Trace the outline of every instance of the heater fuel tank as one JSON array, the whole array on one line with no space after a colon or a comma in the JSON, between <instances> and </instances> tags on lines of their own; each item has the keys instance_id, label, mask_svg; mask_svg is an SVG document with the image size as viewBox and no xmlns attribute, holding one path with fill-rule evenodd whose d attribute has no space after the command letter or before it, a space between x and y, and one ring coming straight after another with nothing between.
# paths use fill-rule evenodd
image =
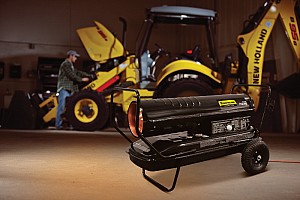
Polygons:
<instances>
[{"instance_id":1,"label":"heater fuel tank","mask_svg":"<svg viewBox=\"0 0 300 200\"><path fill-rule=\"evenodd\" d=\"M137 132L139 131L145 137L185 131L192 133L202 133L208 135L210 135L222 133L244 131L250 129L251 125L250 120L255 111L254 103L248 95L244 94L225 94L223 95L199 96L187 97L167 98L147 100L140 101L139 103L135 102L131 103L128 110L128 120L130 129L133 135L138 136Z\"/></svg>"}]
</instances>

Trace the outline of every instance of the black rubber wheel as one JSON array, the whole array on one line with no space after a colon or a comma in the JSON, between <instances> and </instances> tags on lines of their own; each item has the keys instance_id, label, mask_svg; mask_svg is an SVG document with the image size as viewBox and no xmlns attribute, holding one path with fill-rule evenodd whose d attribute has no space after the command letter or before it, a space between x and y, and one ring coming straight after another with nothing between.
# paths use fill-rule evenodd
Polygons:
<instances>
[{"instance_id":1,"label":"black rubber wheel","mask_svg":"<svg viewBox=\"0 0 300 200\"><path fill-rule=\"evenodd\" d=\"M248 143L244 149L242 153L241 162L244 169L249 175L254 175L259 173L264 172L269 160L269 151L267 146L265 142L260 139L262 138L257 138Z\"/></svg>"},{"instance_id":2,"label":"black rubber wheel","mask_svg":"<svg viewBox=\"0 0 300 200\"><path fill-rule=\"evenodd\" d=\"M190 78L183 78L185 79L180 79L174 82L169 83L163 90L160 96L166 98L179 97L198 96L202 96L209 95L213 94L213 91L211 87L205 82L203 80Z\"/></svg>"},{"instance_id":3,"label":"black rubber wheel","mask_svg":"<svg viewBox=\"0 0 300 200\"><path fill-rule=\"evenodd\" d=\"M41 129L48 128L48 127L50 123L51 122L45 123L43 119L44 115L46 115L49 110L48 110L45 105L43 108L38 107L40 106L38 105L42 103L42 99L37 95L39 94L34 93L32 94L30 94L30 100L32 105L36 112L36 129Z\"/></svg>"},{"instance_id":4,"label":"black rubber wheel","mask_svg":"<svg viewBox=\"0 0 300 200\"><path fill-rule=\"evenodd\" d=\"M91 131L104 128L108 120L109 114L108 104L102 94L98 93L94 91L81 91L69 97L67 102L66 109L66 114L68 122L73 126L76 130Z\"/></svg>"},{"instance_id":5,"label":"black rubber wheel","mask_svg":"<svg viewBox=\"0 0 300 200\"><path fill-rule=\"evenodd\" d=\"M36 128L37 129L44 129L48 128L51 123L51 121L46 123L44 122L43 117L46 113L47 114L46 112L45 114L45 111L41 109L37 109L36 113L37 112Z\"/></svg>"}]
</instances>

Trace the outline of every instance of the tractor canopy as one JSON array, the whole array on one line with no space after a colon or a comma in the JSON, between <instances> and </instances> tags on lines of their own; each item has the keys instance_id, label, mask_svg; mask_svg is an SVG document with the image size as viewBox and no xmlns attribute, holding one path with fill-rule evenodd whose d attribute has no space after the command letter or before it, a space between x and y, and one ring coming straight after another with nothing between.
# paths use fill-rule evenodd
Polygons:
<instances>
[{"instance_id":1,"label":"tractor canopy","mask_svg":"<svg viewBox=\"0 0 300 200\"><path fill-rule=\"evenodd\" d=\"M91 59L97 62L104 62L109 59L119 57L124 55L124 48L122 44L117 38L117 37L110 32L105 26L100 23L96 21L95 22L96 26L92 27L77 29L77 33Z\"/></svg>"},{"instance_id":2,"label":"tractor canopy","mask_svg":"<svg viewBox=\"0 0 300 200\"><path fill-rule=\"evenodd\" d=\"M159 6L157 7L152 7L152 8L148 10L148 18L151 14L153 16L152 17L158 21L162 22L165 21L169 23L172 22L178 24L198 24L205 23L205 19L214 18L216 17L216 12L212 10L191 7L179 6ZM200 21L203 20L202 22Z\"/></svg>"},{"instance_id":3,"label":"tractor canopy","mask_svg":"<svg viewBox=\"0 0 300 200\"><path fill-rule=\"evenodd\" d=\"M207 45L210 57L214 59L215 63L218 63L217 55L216 51L214 33L214 22L217 16L215 11L207 9L196 8L192 7L180 6L164 6L160 6L154 7L147 9L146 18L143 25L137 40L137 45L136 54L139 58L149 47L153 41L151 41L154 36L152 35L157 34L157 26L153 26L161 23L163 29L168 28L162 24L173 25L178 25L184 27L191 26L191 27L195 25L199 27L203 27L206 33L205 37L207 37ZM216 66L212 66L216 68Z\"/></svg>"}]
</instances>

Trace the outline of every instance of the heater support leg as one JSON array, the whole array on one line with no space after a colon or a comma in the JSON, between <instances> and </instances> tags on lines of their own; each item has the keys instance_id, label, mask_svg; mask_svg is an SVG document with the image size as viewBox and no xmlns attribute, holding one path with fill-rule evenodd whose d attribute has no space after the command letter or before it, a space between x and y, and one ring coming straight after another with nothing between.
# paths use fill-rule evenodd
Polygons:
<instances>
[{"instance_id":1,"label":"heater support leg","mask_svg":"<svg viewBox=\"0 0 300 200\"><path fill-rule=\"evenodd\" d=\"M153 179L147 175L146 174L145 169L142 169L143 174L144 178L154 185L160 189L165 192L169 192L175 189L175 188L177 181L180 170L180 166L178 167L177 167L173 182L172 186L171 188L167 188Z\"/></svg>"}]
</instances>

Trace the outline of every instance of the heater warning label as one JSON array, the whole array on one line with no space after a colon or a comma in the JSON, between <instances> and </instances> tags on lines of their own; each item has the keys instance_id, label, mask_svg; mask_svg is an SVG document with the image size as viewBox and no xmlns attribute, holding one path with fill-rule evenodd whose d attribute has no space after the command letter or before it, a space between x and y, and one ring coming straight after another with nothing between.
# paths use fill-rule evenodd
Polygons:
<instances>
[{"instance_id":1,"label":"heater warning label","mask_svg":"<svg viewBox=\"0 0 300 200\"><path fill-rule=\"evenodd\" d=\"M224 106L237 105L236 101L234 100L220 100L222 101L218 101L218 103L220 107Z\"/></svg>"}]
</instances>

